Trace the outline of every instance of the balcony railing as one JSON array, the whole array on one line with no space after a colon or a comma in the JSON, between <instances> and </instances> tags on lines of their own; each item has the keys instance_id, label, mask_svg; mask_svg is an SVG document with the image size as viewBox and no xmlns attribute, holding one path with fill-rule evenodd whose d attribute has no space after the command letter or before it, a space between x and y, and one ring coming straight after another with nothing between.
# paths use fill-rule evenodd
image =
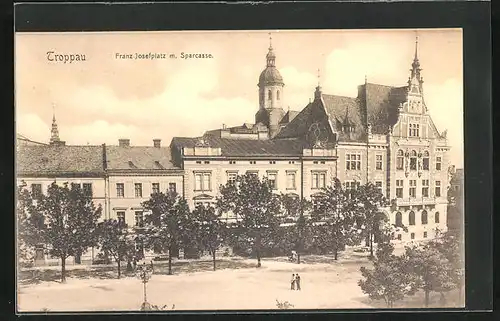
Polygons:
<instances>
[{"instance_id":1,"label":"balcony railing","mask_svg":"<svg viewBox=\"0 0 500 321\"><path fill-rule=\"evenodd\" d=\"M437 198L435 197L416 197L414 198L397 198L396 201L396 205L398 206L419 205L429 205L436 204L437 202Z\"/></svg>"}]
</instances>

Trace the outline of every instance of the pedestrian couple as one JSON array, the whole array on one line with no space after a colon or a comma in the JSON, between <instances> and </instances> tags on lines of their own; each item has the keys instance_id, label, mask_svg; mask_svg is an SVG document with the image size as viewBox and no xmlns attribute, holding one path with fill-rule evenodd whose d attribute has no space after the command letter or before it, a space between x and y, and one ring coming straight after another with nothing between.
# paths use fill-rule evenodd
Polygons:
<instances>
[{"instance_id":1,"label":"pedestrian couple","mask_svg":"<svg viewBox=\"0 0 500 321\"><path fill-rule=\"evenodd\" d=\"M292 274L291 285L291 290L301 290L300 281L300 276L297 272L297 274Z\"/></svg>"}]
</instances>

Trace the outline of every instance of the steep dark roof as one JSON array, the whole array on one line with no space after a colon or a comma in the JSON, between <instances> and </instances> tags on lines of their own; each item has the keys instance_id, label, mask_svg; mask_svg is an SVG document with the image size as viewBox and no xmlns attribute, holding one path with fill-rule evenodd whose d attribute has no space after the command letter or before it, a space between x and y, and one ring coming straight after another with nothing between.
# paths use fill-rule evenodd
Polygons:
<instances>
[{"instance_id":1,"label":"steep dark roof","mask_svg":"<svg viewBox=\"0 0 500 321\"><path fill-rule=\"evenodd\" d=\"M107 170L155 170L178 169L172 162L171 152L169 147L134 146L106 146L106 150Z\"/></svg>"},{"instance_id":2,"label":"steep dark roof","mask_svg":"<svg viewBox=\"0 0 500 321\"><path fill-rule=\"evenodd\" d=\"M238 139L227 139L210 136L205 136L204 140L210 147L221 148L222 157L223 156L296 156L302 154L302 143L298 140L260 140ZM174 137L172 141L173 145L180 149L184 147L191 148L195 147L201 138Z\"/></svg>"},{"instance_id":3,"label":"steep dark roof","mask_svg":"<svg viewBox=\"0 0 500 321\"><path fill-rule=\"evenodd\" d=\"M338 133L338 140L343 141L357 140L362 139L365 132L365 128L360 111L360 104L357 98L323 94L322 98L325 105L325 110L329 118L333 123ZM345 125L353 126L354 132L346 133L342 131Z\"/></svg>"},{"instance_id":4,"label":"steep dark roof","mask_svg":"<svg viewBox=\"0 0 500 321\"><path fill-rule=\"evenodd\" d=\"M398 115L398 106L406 100L406 86L400 87L394 87L368 83L358 86L358 98L334 95L322 94L321 96L324 106L320 99L316 99L307 105L296 117L283 128L277 136L277 138L303 138L306 134L311 123L319 121L327 115L327 119L322 122L329 121L337 132L338 141L363 141L366 137L367 124L371 124L371 130L373 134L386 134L389 128L396 123ZM355 129L351 132L343 132L343 127L347 124ZM324 109L324 113L320 112Z\"/></svg>"},{"instance_id":5,"label":"steep dark roof","mask_svg":"<svg viewBox=\"0 0 500 321\"><path fill-rule=\"evenodd\" d=\"M283 117L280 122L280 124L286 124L292 121L299 113L299 111L291 110L289 110Z\"/></svg>"},{"instance_id":6,"label":"steep dark roof","mask_svg":"<svg viewBox=\"0 0 500 321\"><path fill-rule=\"evenodd\" d=\"M93 173L98 174L104 172L103 159L103 146L67 146L61 145L57 146L45 145L28 145L26 146L21 146L17 152L16 157L17 172L21 174L36 173L36 174L61 173Z\"/></svg>"},{"instance_id":7,"label":"steep dark roof","mask_svg":"<svg viewBox=\"0 0 500 321\"><path fill-rule=\"evenodd\" d=\"M406 100L407 86L399 87L394 87L376 84L367 83L366 85L362 85L360 98L362 99L366 96L366 123L370 123L372 126L372 133L383 134L387 133L388 125L392 125L396 123L397 119L398 106Z\"/></svg>"},{"instance_id":8,"label":"steep dark roof","mask_svg":"<svg viewBox=\"0 0 500 321\"><path fill-rule=\"evenodd\" d=\"M317 113L317 109L314 103L309 103L299 114L295 116L293 120L280 130L276 137L277 139L282 138L288 138L303 137L308 130L313 118L315 118L315 113Z\"/></svg>"}]
</instances>

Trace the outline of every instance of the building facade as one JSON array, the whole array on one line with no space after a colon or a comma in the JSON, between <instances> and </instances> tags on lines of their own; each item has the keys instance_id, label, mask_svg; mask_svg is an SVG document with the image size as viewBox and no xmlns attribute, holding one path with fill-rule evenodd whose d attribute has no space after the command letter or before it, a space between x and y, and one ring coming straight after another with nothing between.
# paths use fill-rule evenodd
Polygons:
<instances>
[{"instance_id":1,"label":"building facade","mask_svg":"<svg viewBox=\"0 0 500 321\"><path fill-rule=\"evenodd\" d=\"M314 99L299 112L283 112L284 80L276 67L276 55L271 45L266 58L266 65L259 78L259 107L253 124L209 130L200 138L175 137L172 141L173 160L185 171L185 195L191 206L204 202L212 202L217 195L218 186L234 179L235 175L252 172L268 177L279 192L296 194L309 199L319 190L332 182L333 178L338 178L348 190L370 181L379 186L384 195L391 200L391 206L385 210L391 223L408 227L408 232L395 235L395 239L405 241L420 240L434 237L437 229L445 232L447 219L447 192L450 180L448 169L450 164L449 149L446 132L440 133L431 119L424 95L417 41L409 78L405 86L395 87L366 82L358 87L358 97L348 97L324 94L319 84L314 93Z\"/></svg>"}]
</instances>

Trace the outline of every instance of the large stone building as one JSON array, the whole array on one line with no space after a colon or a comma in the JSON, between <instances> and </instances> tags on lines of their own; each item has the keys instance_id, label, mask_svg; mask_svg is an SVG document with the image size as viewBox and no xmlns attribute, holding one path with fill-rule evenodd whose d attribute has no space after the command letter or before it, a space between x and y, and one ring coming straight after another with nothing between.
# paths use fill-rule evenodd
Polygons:
<instances>
[{"instance_id":1,"label":"large stone building","mask_svg":"<svg viewBox=\"0 0 500 321\"><path fill-rule=\"evenodd\" d=\"M185 196L191 204L214 201L219 184L224 184L237 174L254 172L273 181L277 190L286 193L293 193L309 199L336 176L348 188L354 188L369 181L374 182L393 203L387 211L391 223L408 226L409 232L395 235L396 239L407 240L430 238L437 228L446 230L449 149L446 134L438 131L429 114L429 108L425 103L417 41L409 79L404 86L394 87L366 82L358 86L358 97L348 97L324 94L319 84L314 93L314 99L298 113L283 111L284 89L284 80L276 67L276 56L271 45L266 58L266 66L259 78L259 109L256 114L255 123L207 131L204 136L195 138L175 137L172 141L173 161L185 170Z\"/></svg>"},{"instance_id":2,"label":"large stone building","mask_svg":"<svg viewBox=\"0 0 500 321\"><path fill-rule=\"evenodd\" d=\"M18 142L17 169L18 183L28 184L32 190L43 192L52 181L80 184L93 195L95 202L103 206L103 217L125 220L128 225L141 227L143 214L141 204L154 191L174 190L186 199L191 207L214 202L220 185L232 180L239 174L254 173L271 181L276 191L310 199L336 177L350 190L369 181L374 182L392 202L386 212L392 224L408 226L408 231L394 236L403 241L431 238L436 229L446 230L447 214L447 192L449 184L449 148L446 133L439 133L431 118L425 100L417 43L409 77L406 85L394 87L366 82L359 85L357 97L346 97L323 93L319 83L314 92L314 98L300 112L284 111L285 81L276 67L276 55L271 45L266 56L266 65L258 80L259 108L256 112L255 123L209 130L202 137L174 137L168 147L162 147L159 140L154 140L152 146L131 146L129 139L121 139L118 146L69 146L60 140L54 116L50 144Z\"/></svg>"}]
</instances>

